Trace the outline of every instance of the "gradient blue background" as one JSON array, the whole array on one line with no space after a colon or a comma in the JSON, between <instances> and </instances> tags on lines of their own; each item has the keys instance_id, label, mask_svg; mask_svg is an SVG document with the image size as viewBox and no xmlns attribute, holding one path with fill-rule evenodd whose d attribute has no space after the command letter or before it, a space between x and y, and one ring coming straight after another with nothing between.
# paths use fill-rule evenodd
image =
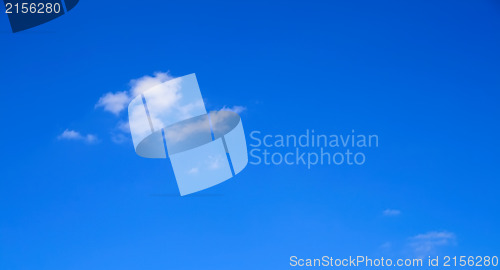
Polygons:
<instances>
[{"instance_id":1,"label":"gradient blue background","mask_svg":"<svg viewBox=\"0 0 500 270\"><path fill-rule=\"evenodd\" d=\"M82 0L72 11L58 19L22 33L11 34L6 14L0 15L1 138L2 143L0 187L0 269L288 269L290 255L305 257L362 255L375 256L412 256L411 237L433 231L454 233L456 241L436 248L433 253L455 255L500 255L499 141L500 91L500 3L496 1L345 1L88 1ZM104 93L127 90L129 80L168 69L174 77L196 72L208 110L237 104L248 108L241 116L247 136L252 129L273 134L304 133L307 128L320 133L350 133L379 134L380 148L367 151L367 163L362 166L317 166L309 170L304 166L248 166L241 174L227 182L193 196L179 197L169 161L139 158L134 152L131 142L116 144L109 140L118 118L93 106ZM99 143L94 144L56 139L67 128L98 135ZM386 209L400 209L401 215L386 218L382 213Z\"/></svg>"}]
</instances>

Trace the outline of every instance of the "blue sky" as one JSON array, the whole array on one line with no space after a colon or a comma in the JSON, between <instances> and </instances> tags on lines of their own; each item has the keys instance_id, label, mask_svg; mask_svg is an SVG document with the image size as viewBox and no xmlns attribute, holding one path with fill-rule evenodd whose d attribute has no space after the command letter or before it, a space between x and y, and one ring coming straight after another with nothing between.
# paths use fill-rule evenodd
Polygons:
<instances>
[{"instance_id":1,"label":"blue sky","mask_svg":"<svg viewBox=\"0 0 500 270\"><path fill-rule=\"evenodd\" d=\"M385 1L374 3L370 1L341 2L333 1L249 1L81 1L72 11L58 19L22 33L11 34L7 16L0 16L2 103L0 108L3 148L0 187L0 269L287 269L290 256L308 257L361 255L392 257L417 257L419 248L430 248L429 254L453 255L498 255L500 235L499 167L500 33L500 3L485 1ZM231 106L245 106L241 115L246 135L255 129L267 134L303 134L307 128L326 134L345 134L352 131L379 135L379 148L367 150L367 163L359 166L266 166L250 165L236 177L215 187L183 198L179 195L170 163L166 160L145 159L136 155L130 140L117 143L112 140L127 117L125 110L117 116L95 105L108 92L130 91L130 81L157 72L169 72L173 77L196 73L208 110ZM78 131L82 139L58 139L65 130Z\"/></svg>"}]
</instances>

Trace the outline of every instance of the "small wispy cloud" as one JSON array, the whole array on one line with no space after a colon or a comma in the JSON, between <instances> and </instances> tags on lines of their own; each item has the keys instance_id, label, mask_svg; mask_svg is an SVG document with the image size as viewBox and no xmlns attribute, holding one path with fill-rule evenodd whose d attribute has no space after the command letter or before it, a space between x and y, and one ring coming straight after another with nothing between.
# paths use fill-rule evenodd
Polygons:
<instances>
[{"instance_id":1,"label":"small wispy cloud","mask_svg":"<svg viewBox=\"0 0 500 270\"><path fill-rule=\"evenodd\" d=\"M392 247L392 243L388 241L389 242L386 242L379 246L381 247L378 248L382 249L386 249L384 250L389 249Z\"/></svg>"},{"instance_id":2,"label":"small wispy cloud","mask_svg":"<svg viewBox=\"0 0 500 270\"><path fill-rule=\"evenodd\" d=\"M110 132L111 137L111 141L117 144L120 144L128 142L131 140L130 135L130 130L129 123L124 121L119 121L115 128Z\"/></svg>"},{"instance_id":3,"label":"small wispy cloud","mask_svg":"<svg viewBox=\"0 0 500 270\"><path fill-rule=\"evenodd\" d=\"M445 231L432 231L423 234L419 234L410 238L409 241L409 245L417 256L422 256L429 255L435 252L438 247L442 247L456 244L456 236L454 233Z\"/></svg>"},{"instance_id":4,"label":"small wispy cloud","mask_svg":"<svg viewBox=\"0 0 500 270\"><path fill-rule=\"evenodd\" d=\"M383 215L386 216L397 216L401 214L401 211L400 210L392 209L387 209L383 211Z\"/></svg>"},{"instance_id":5,"label":"small wispy cloud","mask_svg":"<svg viewBox=\"0 0 500 270\"><path fill-rule=\"evenodd\" d=\"M243 106L233 106L231 107L225 106L221 109L224 110L229 110L234 112L238 114L239 114L246 110L247 108Z\"/></svg>"},{"instance_id":6,"label":"small wispy cloud","mask_svg":"<svg viewBox=\"0 0 500 270\"><path fill-rule=\"evenodd\" d=\"M123 111L129 102L130 98L127 92L123 91L124 92L120 92L112 93L110 92L101 97L98 102L95 106L96 108L103 107L104 110L112 113L116 115L117 115L122 111Z\"/></svg>"},{"instance_id":7,"label":"small wispy cloud","mask_svg":"<svg viewBox=\"0 0 500 270\"><path fill-rule=\"evenodd\" d=\"M121 144L130 141L130 140L129 136L126 136L125 134L117 132L112 132L111 135L111 141L117 144Z\"/></svg>"},{"instance_id":8,"label":"small wispy cloud","mask_svg":"<svg viewBox=\"0 0 500 270\"><path fill-rule=\"evenodd\" d=\"M84 135L77 131L73 130L66 129L66 130L56 138L59 140L67 140L82 141L88 143L96 143L98 140L97 136L96 136L92 134L88 134Z\"/></svg>"},{"instance_id":9,"label":"small wispy cloud","mask_svg":"<svg viewBox=\"0 0 500 270\"><path fill-rule=\"evenodd\" d=\"M126 133L130 133L130 126L128 121L122 121L118 123L117 128L119 130L122 132Z\"/></svg>"}]
</instances>

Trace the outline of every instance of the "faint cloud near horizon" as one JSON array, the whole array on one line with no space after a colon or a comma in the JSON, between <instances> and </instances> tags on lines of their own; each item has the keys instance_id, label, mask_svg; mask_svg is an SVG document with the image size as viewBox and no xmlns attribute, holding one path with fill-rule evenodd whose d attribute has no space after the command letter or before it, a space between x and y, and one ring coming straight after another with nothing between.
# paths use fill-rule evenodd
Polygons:
<instances>
[{"instance_id":1,"label":"faint cloud near horizon","mask_svg":"<svg viewBox=\"0 0 500 270\"><path fill-rule=\"evenodd\" d=\"M401 214L401 211L396 209L387 209L383 211L383 215L386 216L397 216Z\"/></svg>"},{"instance_id":2,"label":"faint cloud near horizon","mask_svg":"<svg viewBox=\"0 0 500 270\"><path fill-rule=\"evenodd\" d=\"M59 140L65 140L82 141L91 144L98 142L98 139L96 135L90 134L86 134L86 135L74 130L67 129L56 138Z\"/></svg>"},{"instance_id":3,"label":"faint cloud near horizon","mask_svg":"<svg viewBox=\"0 0 500 270\"><path fill-rule=\"evenodd\" d=\"M430 255L436 252L439 247L449 246L456 245L456 236L454 233L445 231L433 231L422 234L419 234L415 236L409 238L409 246L412 250L414 254L421 257Z\"/></svg>"}]
</instances>

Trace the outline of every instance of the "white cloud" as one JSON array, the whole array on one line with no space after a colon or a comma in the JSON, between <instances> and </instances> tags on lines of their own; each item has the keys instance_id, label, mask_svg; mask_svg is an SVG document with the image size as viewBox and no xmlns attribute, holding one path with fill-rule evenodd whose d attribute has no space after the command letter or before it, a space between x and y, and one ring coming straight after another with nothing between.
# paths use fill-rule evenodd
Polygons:
<instances>
[{"instance_id":1,"label":"white cloud","mask_svg":"<svg viewBox=\"0 0 500 270\"><path fill-rule=\"evenodd\" d=\"M68 140L83 141L87 143L93 143L97 142L97 136L90 134L84 135L79 132L72 130L66 129L63 133L58 136L58 140Z\"/></svg>"},{"instance_id":2,"label":"white cloud","mask_svg":"<svg viewBox=\"0 0 500 270\"><path fill-rule=\"evenodd\" d=\"M225 106L221 109L224 110L229 110L234 112L238 114L239 114L246 110L247 108L243 106L236 106L238 105L230 107Z\"/></svg>"},{"instance_id":3,"label":"white cloud","mask_svg":"<svg viewBox=\"0 0 500 270\"><path fill-rule=\"evenodd\" d=\"M127 106L130 100L129 96L127 92L123 91L124 92L110 93L112 92L107 93L99 99L98 103L94 106L97 108L102 106L105 110L117 115Z\"/></svg>"},{"instance_id":4,"label":"white cloud","mask_svg":"<svg viewBox=\"0 0 500 270\"><path fill-rule=\"evenodd\" d=\"M167 72L155 72L153 76L149 76L147 75L140 78L131 80L130 83L131 88L130 93L132 98L137 96L143 93L151 88L155 86L163 83L169 80L173 79L173 77Z\"/></svg>"},{"instance_id":5,"label":"white cloud","mask_svg":"<svg viewBox=\"0 0 500 270\"><path fill-rule=\"evenodd\" d=\"M129 83L130 87L127 91L113 92L109 92L102 96L94 107L98 108L102 108L106 111L110 112L117 116L128 107L130 102L137 96L149 90L148 94L148 107L151 121L154 127L168 126L176 119L187 119L194 115L198 115L198 112L204 110L204 104L202 100L181 104L182 95L180 87L181 78L175 79L167 72L156 72L151 76L147 75L137 79L132 79ZM132 108L130 123L127 121L120 121L111 136L111 140L116 143L126 142L126 138L130 137L130 125L133 126L134 134L140 137L150 132L149 121L144 121L143 117L134 117L138 115L143 116L142 110L144 110L141 102L136 108ZM199 131L202 127L185 127L176 131L177 135L170 132L166 135L171 139L175 136L184 136L186 132L194 132ZM229 110L239 114L247 109L243 106L234 106L230 107L224 106L222 110ZM141 113L135 113L135 110L139 110ZM171 82L164 84L171 80Z\"/></svg>"},{"instance_id":6,"label":"white cloud","mask_svg":"<svg viewBox=\"0 0 500 270\"><path fill-rule=\"evenodd\" d=\"M439 231L441 232L436 231L432 231L427 233L421 234L414 236L409 239L409 245L417 256L424 256L429 255L434 252L438 249L436 248L451 245L456 245L456 236L453 232Z\"/></svg>"},{"instance_id":7,"label":"white cloud","mask_svg":"<svg viewBox=\"0 0 500 270\"><path fill-rule=\"evenodd\" d=\"M97 108L102 108L106 111L110 112L117 116L128 107L128 105L133 98L152 88L157 85L161 84L173 78L168 72L157 72L152 76L146 76L136 79L132 79L129 83L130 89L126 91L121 91L113 93L109 92L104 95L100 98L95 106ZM128 141L130 137L130 129L128 121L120 121L111 135L111 140L115 143L119 144ZM169 97L162 100L165 102L175 102L175 100ZM93 140L90 137L86 140ZM149 131L149 126L146 127Z\"/></svg>"},{"instance_id":8,"label":"white cloud","mask_svg":"<svg viewBox=\"0 0 500 270\"><path fill-rule=\"evenodd\" d=\"M397 216L401 214L401 211L400 210L392 209L387 209L383 211L383 215L386 216Z\"/></svg>"},{"instance_id":9,"label":"white cloud","mask_svg":"<svg viewBox=\"0 0 500 270\"><path fill-rule=\"evenodd\" d=\"M58 136L58 139L67 139L69 140L74 139L78 139L82 138L82 136L79 132L72 130L70 130L66 129L62 134Z\"/></svg>"},{"instance_id":10,"label":"white cloud","mask_svg":"<svg viewBox=\"0 0 500 270\"><path fill-rule=\"evenodd\" d=\"M116 115L118 115L127 107L129 102L136 96L141 94L151 88L157 85L167 81L174 78L167 73L169 72L157 72L152 76L144 76L140 78L131 80L129 83L130 87L129 91L121 91L113 93L109 92L100 98L95 106L97 108L102 107L106 111L108 111Z\"/></svg>"}]
</instances>

